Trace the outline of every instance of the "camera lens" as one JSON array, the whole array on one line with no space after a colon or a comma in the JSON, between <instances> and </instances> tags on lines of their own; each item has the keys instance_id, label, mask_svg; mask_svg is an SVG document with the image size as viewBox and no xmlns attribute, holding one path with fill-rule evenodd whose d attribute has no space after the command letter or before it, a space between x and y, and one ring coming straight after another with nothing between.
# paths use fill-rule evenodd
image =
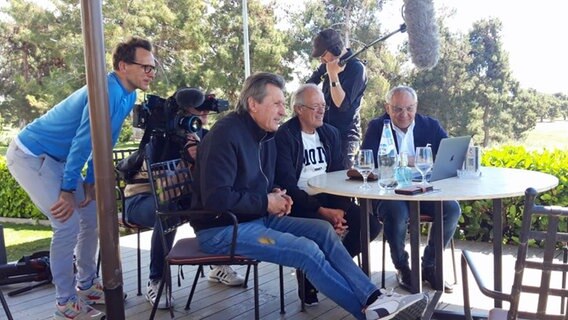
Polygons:
<instances>
[{"instance_id":1,"label":"camera lens","mask_svg":"<svg viewBox=\"0 0 568 320\"><path fill-rule=\"evenodd\" d=\"M179 120L178 125L180 128L192 133L196 132L200 130L202 126L202 121L196 116L188 116L186 117L181 117Z\"/></svg>"}]
</instances>

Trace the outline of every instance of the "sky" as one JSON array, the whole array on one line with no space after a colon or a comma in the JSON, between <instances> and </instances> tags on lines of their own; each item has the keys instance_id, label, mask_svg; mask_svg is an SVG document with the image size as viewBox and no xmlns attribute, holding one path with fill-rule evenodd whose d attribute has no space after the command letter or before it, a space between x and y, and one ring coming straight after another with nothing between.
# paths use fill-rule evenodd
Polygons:
<instances>
[{"instance_id":1,"label":"sky","mask_svg":"<svg viewBox=\"0 0 568 320\"><path fill-rule=\"evenodd\" d=\"M513 76L523 88L533 88L540 92L551 94L561 92L568 94L568 60L567 56L568 44L566 33L568 29L568 0L541 0L535 1L517 0L433 0L436 8L454 8L456 12L455 16L445 21L448 27L457 32L468 33L475 21L492 17L499 18L503 24L502 37L504 49L509 55L509 61ZM393 20L393 31L401 24L400 11L403 0L390 1L385 10L378 15L386 20L382 25L389 30L387 22Z\"/></svg>"}]
</instances>

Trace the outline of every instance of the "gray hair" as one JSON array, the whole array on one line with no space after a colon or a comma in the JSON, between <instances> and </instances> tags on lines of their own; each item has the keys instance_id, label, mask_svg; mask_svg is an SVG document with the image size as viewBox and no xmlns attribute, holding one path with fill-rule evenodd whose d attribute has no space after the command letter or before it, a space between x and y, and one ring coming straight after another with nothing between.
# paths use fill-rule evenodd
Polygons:
<instances>
[{"instance_id":1,"label":"gray hair","mask_svg":"<svg viewBox=\"0 0 568 320\"><path fill-rule=\"evenodd\" d=\"M323 94L320 88L316 85L312 83L308 83L306 84L302 84L294 93L291 98L291 104L293 109L298 105L305 105L304 97L306 92L312 89ZM295 109L294 112L295 114Z\"/></svg>"},{"instance_id":2,"label":"gray hair","mask_svg":"<svg viewBox=\"0 0 568 320\"><path fill-rule=\"evenodd\" d=\"M400 85L393 88L389 91L387 93L385 96L386 102L388 104L390 104L393 96L398 93L401 92L405 92L411 95L413 99L417 104L418 100L418 99L416 91L412 88L408 86Z\"/></svg>"},{"instance_id":3,"label":"gray hair","mask_svg":"<svg viewBox=\"0 0 568 320\"><path fill-rule=\"evenodd\" d=\"M259 72L250 76L246 79L242 90L240 94L238 103L236 107L236 112L242 114L248 112L248 98L251 97L258 102L262 102L267 94L266 85L271 84L283 90L285 87L285 83L284 79L280 76L272 73L264 72Z\"/></svg>"}]
</instances>

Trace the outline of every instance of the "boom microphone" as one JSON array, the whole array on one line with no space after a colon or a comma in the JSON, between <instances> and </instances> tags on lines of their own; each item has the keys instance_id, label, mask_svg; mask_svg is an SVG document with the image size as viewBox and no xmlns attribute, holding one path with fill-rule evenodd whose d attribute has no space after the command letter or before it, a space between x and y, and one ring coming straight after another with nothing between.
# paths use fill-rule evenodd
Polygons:
<instances>
[{"instance_id":1,"label":"boom microphone","mask_svg":"<svg viewBox=\"0 0 568 320\"><path fill-rule=\"evenodd\" d=\"M175 94L175 100L178 106L185 108L192 107L198 107L204 102L205 98L204 94L199 90L195 88L183 88L178 90Z\"/></svg>"},{"instance_id":2,"label":"boom microphone","mask_svg":"<svg viewBox=\"0 0 568 320\"><path fill-rule=\"evenodd\" d=\"M438 27L436 21L433 0L404 0L404 19L407 25L408 39L408 44L409 50L413 64L419 69L431 69L436 66L439 58L439 42Z\"/></svg>"}]
</instances>

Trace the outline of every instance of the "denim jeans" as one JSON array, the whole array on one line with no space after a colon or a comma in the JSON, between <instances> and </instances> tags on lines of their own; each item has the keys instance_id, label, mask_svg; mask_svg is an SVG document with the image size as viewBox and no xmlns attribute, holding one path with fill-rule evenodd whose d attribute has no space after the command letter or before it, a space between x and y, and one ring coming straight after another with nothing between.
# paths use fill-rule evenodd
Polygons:
<instances>
[{"instance_id":1,"label":"denim jeans","mask_svg":"<svg viewBox=\"0 0 568 320\"><path fill-rule=\"evenodd\" d=\"M359 319L365 319L362 311L369 296L378 289L353 261L329 222L317 219L289 217L278 217L270 215L263 218L239 224L236 253L248 257L295 268L302 270L315 287L333 301ZM196 233L202 250L209 253L228 253L232 234L232 225L201 230Z\"/></svg>"},{"instance_id":2,"label":"denim jeans","mask_svg":"<svg viewBox=\"0 0 568 320\"><path fill-rule=\"evenodd\" d=\"M49 208L59 199L62 178L65 163L56 160L44 154L37 156L27 154L23 151L12 141L9 146L6 156L8 169L14 178L27 193L34 204L50 221L53 232L50 249L50 266L56 291L56 301L63 305L68 299L77 297L76 288L77 283L82 287L90 287L96 276L96 261L98 241L97 219L95 201L90 202L86 207L81 208L77 206L69 219L63 222L53 218ZM78 178L75 195L75 203L77 204L84 200L83 180ZM76 260L77 273L75 276L73 269L74 253Z\"/></svg>"},{"instance_id":3,"label":"denim jeans","mask_svg":"<svg viewBox=\"0 0 568 320\"><path fill-rule=\"evenodd\" d=\"M150 262L150 267L149 279L156 280L161 280L164 266L164 258L165 254L158 226L158 222L155 203L153 195L148 193L144 193L132 196L125 199L125 206L127 222L148 228L153 228L152 238L151 239ZM168 248L167 252L171 249L175 236L175 232L171 232L166 237Z\"/></svg>"},{"instance_id":4,"label":"denim jeans","mask_svg":"<svg viewBox=\"0 0 568 320\"><path fill-rule=\"evenodd\" d=\"M404 249L409 217L409 203L406 201L395 201L385 200L378 203L378 212L379 216L383 222L384 228L385 236L389 244L391 256L393 263L397 269L409 267L408 254ZM457 201L442 201L443 219L443 239L444 245L446 248L454 234L461 213L461 209ZM422 263L423 268L435 266L435 251L432 238L430 238L424 252ZM420 213L434 216L435 202L423 201L420 204ZM438 232L435 224L433 224L432 233Z\"/></svg>"}]
</instances>

